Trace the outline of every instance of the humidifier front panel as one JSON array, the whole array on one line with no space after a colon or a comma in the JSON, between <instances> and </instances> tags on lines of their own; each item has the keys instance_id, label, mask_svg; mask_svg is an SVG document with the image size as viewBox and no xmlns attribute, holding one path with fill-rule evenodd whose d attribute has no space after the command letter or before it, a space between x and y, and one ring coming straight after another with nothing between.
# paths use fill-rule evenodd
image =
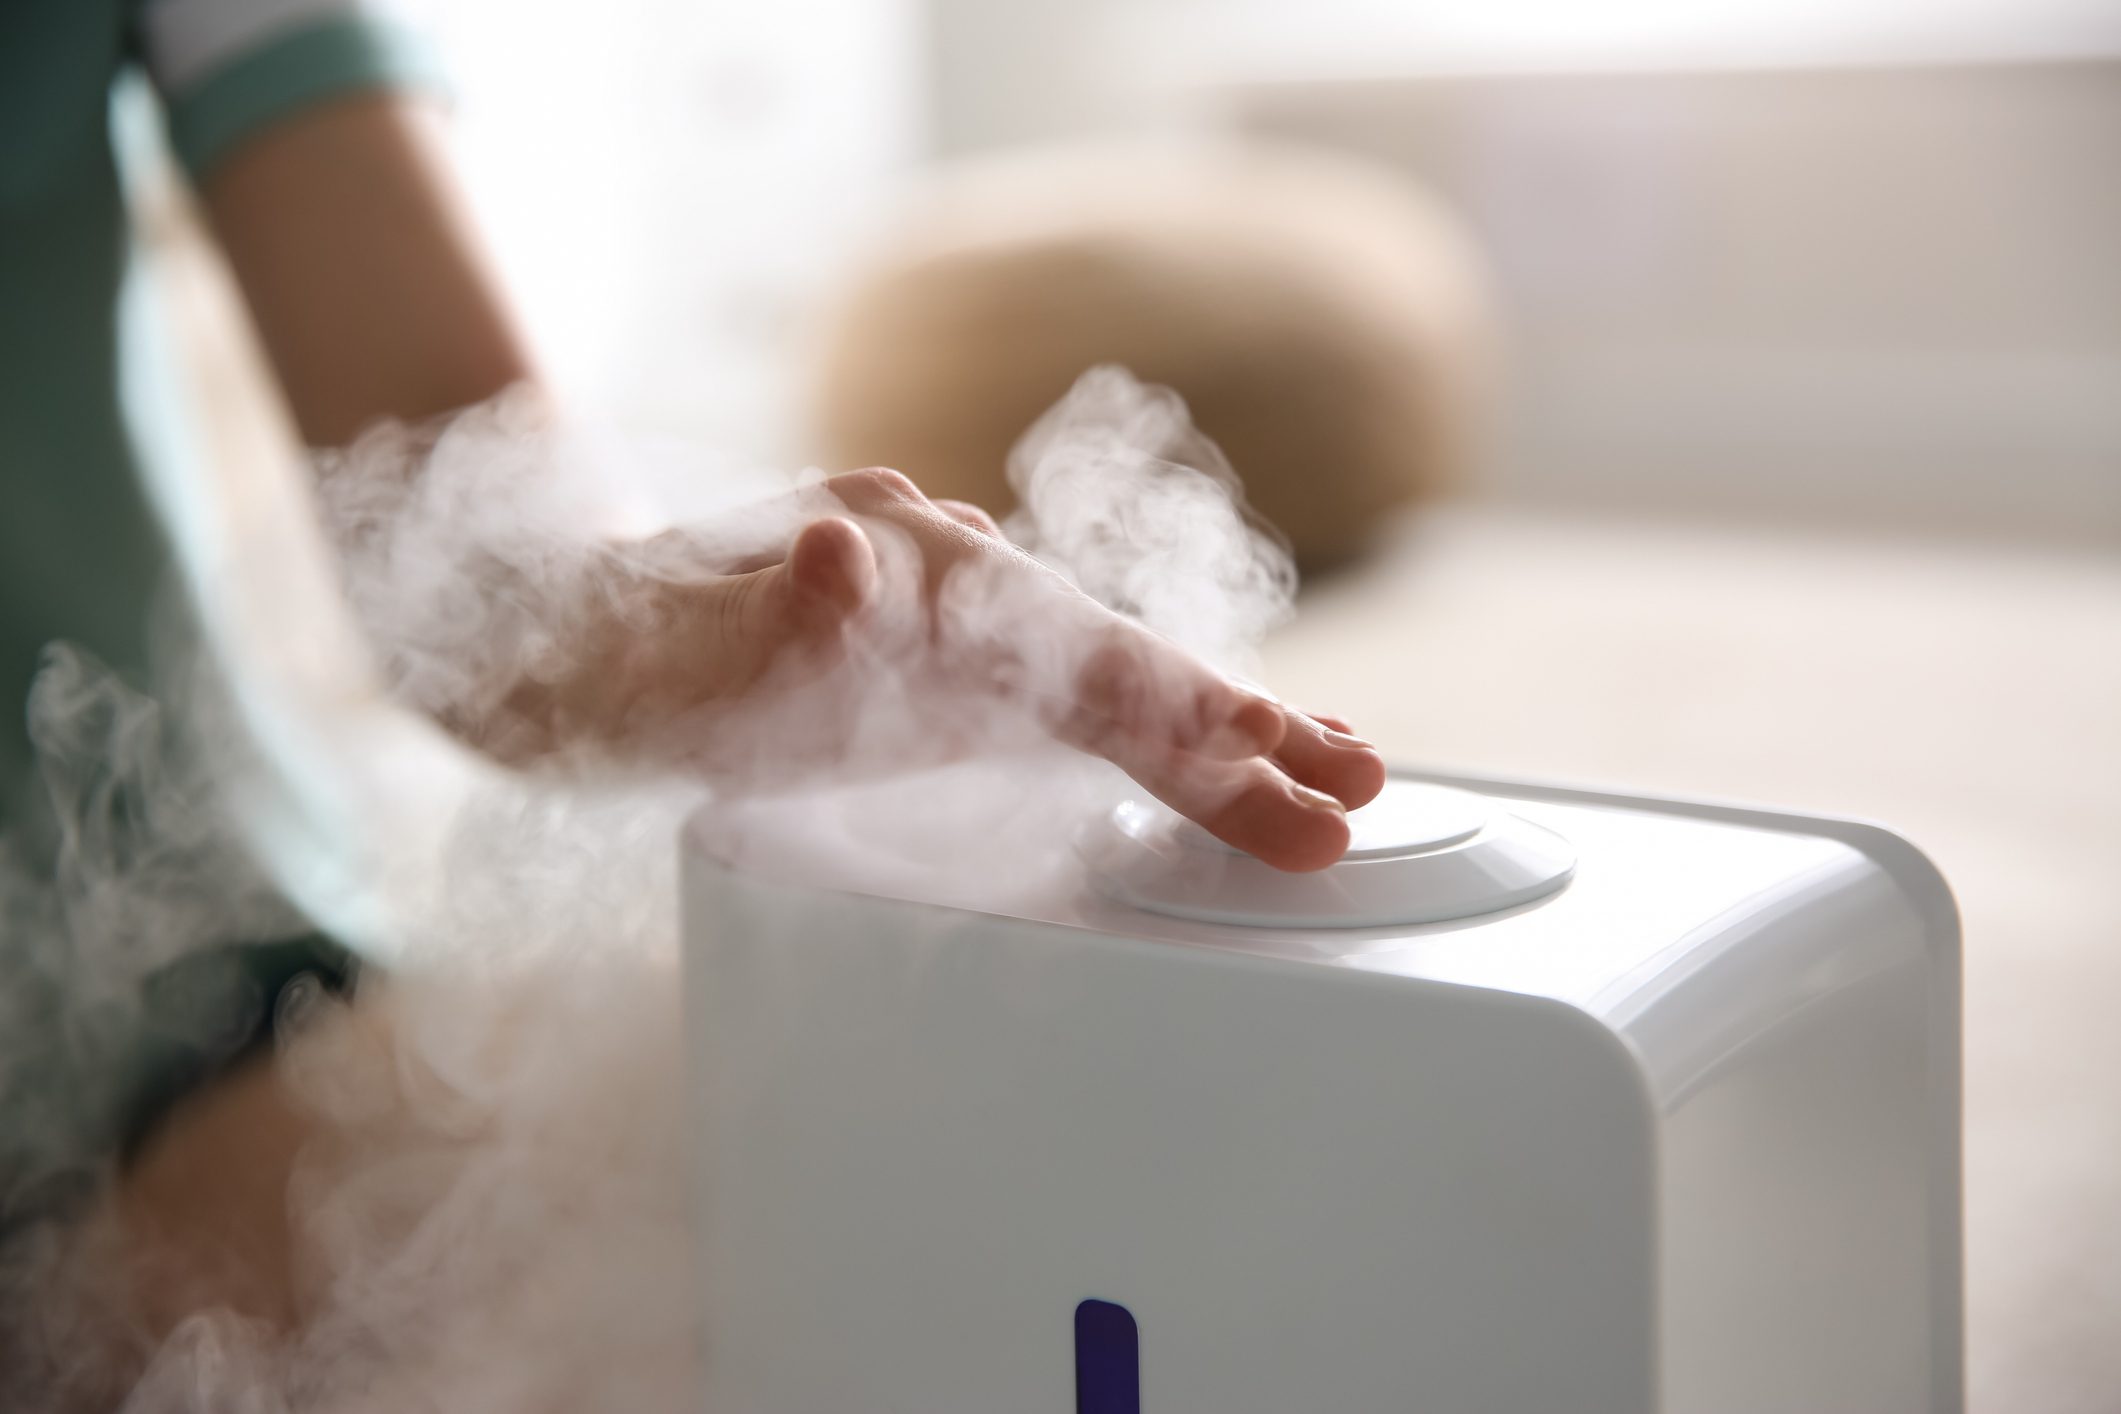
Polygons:
<instances>
[{"instance_id":1,"label":"humidifier front panel","mask_svg":"<svg viewBox=\"0 0 2121 1414\"><path fill-rule=\"evenodd\" d=\"M1958 1135L1957 935L1948 894L1899 842L1847 826L1846 836L1865 847L1745 901L1689 940L1685 955L1638 984L1604 1014L1642 1058L1660 1114L1660 1275L1665 1409L1671 1414L1772 1414L1785 1410L1859 1410L1869 1414L1940 1414L1962 1408Z\"/></svg>"},{"instance_id":2,"label":"humidifier front panel","mask_svg":"<svg viewBox=\"0 0 2121 1414\"><path fill-rule=\"evenodd\" d=\"M687 865L692 1026L710 1410L927 1414L1132 1414L1136 1409L1231 1414L1645 1410L1657 1407L1654 1121L1640 1069L1620 1040L1578 1010L1539 998L787 887L734 874L698 856Z\"/></svg>"},{"instance_id":3,"label":"humidifier front panel","mask_svg":"<svg viewBox=\"0 0 2121 1414\"><path fill-rule=\"evenodd\" d=\"M1933 1236L1936 1205L1956 1202L1952 1175L1933 1163L1927 1095L1926 1008L1921 963L1912 960L1841 984L1733 1053L1664 1117L1660 1135L1663 1175L1660 1221L1666 1414L1774 1414L1787 1410L1847 1410L1875 1414L1941 1414L1959 1408L1956 1251Z\"/></svg>"}]
</instances>

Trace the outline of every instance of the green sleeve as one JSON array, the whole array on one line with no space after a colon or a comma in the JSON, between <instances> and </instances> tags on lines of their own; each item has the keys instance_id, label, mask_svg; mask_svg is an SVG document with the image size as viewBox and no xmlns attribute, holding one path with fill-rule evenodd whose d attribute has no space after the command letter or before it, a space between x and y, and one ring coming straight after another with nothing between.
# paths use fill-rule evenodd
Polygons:
<instances>
[{"instance_id":1,"label":"green sleeve","mask_svg":"<svg viewBox=\"0 0 2121 1414\"><path fill-rule=\"evenodd\" d=\"M250 49L177 93L165 95L170 135L178 155L196 180L247 139L310 105L359 92L382 90L443 91L439 68L427 46L414 35L369 16L345 15L303 25Z\"/></svg>"}]
</instances>

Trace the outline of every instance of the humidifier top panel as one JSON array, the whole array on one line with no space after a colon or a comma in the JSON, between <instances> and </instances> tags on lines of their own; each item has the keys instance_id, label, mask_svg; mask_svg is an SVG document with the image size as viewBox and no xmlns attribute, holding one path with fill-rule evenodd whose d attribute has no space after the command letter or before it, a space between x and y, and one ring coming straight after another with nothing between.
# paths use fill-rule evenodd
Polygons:
<instances>
[{"instance_id":1,"label":"humidifier top panel","mask_svg":"<svg viewBox=\"0 0 2121 1414\"><path fill-rule=\"evenodd\" d=\"M692 822L692 849L729 869L789 885L934 908L962 923L986 916L1059 925L1105 935L1402 978L1542 995L1618 1021L1689 964L1775 927L1800 936L1817 920L1876 909L1879 917L1907 918L1906 886L1862 846L1865 828L1839 822L1558 789L1485 785L1401 772L1394 781L1469 789L1494 816L1478 828L1441 810L1428 824L1439 849L1456 849L1498 827L1558 842L1542 859L1567 863L1563 874L1493 908L1442 909L1451 916L1373 926L1335 926L1311 919L1280 925L1181 916L1144 906L1099 873L1097 845L1114 830L1114 798L1085 799L1068 812L1038 806L983 822L974 836L935 826L920 802L949 796L898 785L706 810ZM1377 868L1376 860L1355 860L1308 879ZM1878 947L1912 946L1880 925ZM1417 871L1406 886L1428 887Z\"/></svg>"},{"instance_id":2,"label":"humidifier top panel","mask_svg":"<svg viewBox=\"0 0 2121 1414\"><path fill-rule=\"evenodd\" d=\"M1574 870L1575 853L1568 840L1486 795L1400 776L1389 779L1377 797L1349 815L1350 841L1340 861L1328 869L1298 874L1281 871L1224 843L1150 798L1128 798L1079 833L1076 849L1094 890L1131 908L1180 919L1230 927L1286 930L1371 929L1444 922L1492 914L1545 897L1566 886Z\"/></svg>"}]
</instances>

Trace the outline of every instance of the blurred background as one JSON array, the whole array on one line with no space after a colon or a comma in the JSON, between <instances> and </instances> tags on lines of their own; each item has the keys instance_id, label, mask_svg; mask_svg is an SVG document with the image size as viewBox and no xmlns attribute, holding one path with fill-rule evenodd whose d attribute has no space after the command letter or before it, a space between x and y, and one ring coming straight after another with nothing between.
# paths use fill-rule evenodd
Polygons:
<instances>
[{"instance_id":1,"label":"blurred background","mask_svg":"<svg viewBox=\"0 0 2121 1414\"><path fill-rule=\"evenodd\" d=\"M744 8L669 0L434 0L425 16L455 77L460 146L474 200L562 387L603 421L774 464L894 462L931 487L1007 507L1006 445L1087 363L1116 359L1181 390L1308 570L1301 616L1267 645L1265 676L1291 698L1342 714L1403 762L1749 800L1886 819L1931 852L1957 887L1965 915L1970 1384L1980 1414L2121 1409L2121 720L2121 7L2110 0L1480 0L784 0ZM229 360L228 408L249 397Z\"/></svg>"}]
</instances>

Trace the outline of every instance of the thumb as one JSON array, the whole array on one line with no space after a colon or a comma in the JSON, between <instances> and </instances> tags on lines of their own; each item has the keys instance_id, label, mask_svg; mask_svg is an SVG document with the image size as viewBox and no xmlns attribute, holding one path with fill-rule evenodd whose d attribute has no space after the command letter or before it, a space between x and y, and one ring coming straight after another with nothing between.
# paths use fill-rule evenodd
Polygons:
<instances>
[{"instance_id":1,"label":"thumb","mask_svg":"<svg viewBox=\"0 0 2121 1414\"><path fill-rule=\"evenodd\" d=\"M782 567L788 611L797 621L792 627L835 625L867 606L874 594L879 570L875 550L863 529L846 517L830 517L811 523L798 534Z\"/></svg>"},{"instance_id":2,"label":"thumb","mask_svg":"<svg viewBox=\"0 0 2121 1414\"><path fill-rule=\"evenodd\" d=\"M878 575L875 551L867 536L851 519L831 516L806 526L796 537L781 563L719 581L715 590L717 624L723 651L737 658L765 659L789 644L831 634L872 600Z\"/></svg>"}]
</instances>

